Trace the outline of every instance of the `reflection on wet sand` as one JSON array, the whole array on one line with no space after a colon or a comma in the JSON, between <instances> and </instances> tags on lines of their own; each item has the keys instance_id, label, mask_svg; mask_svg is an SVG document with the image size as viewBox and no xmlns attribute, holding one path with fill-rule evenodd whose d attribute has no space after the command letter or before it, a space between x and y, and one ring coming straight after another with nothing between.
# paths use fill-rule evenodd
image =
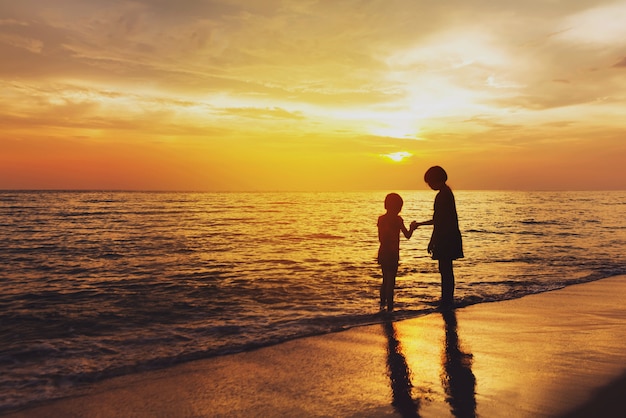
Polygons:
<instances>
[{"instance_id":1,"label":"reflection on wet sand","mask_svg":"<svg viewBox=\"0 0 626 418\"><path fill-rule=\"evenodd\" d=\"M403 417L419 417L421 413L430 416L446 416L445 408L433 410L433 396L438 397L440 393L448 406L451 417L476 417L476 378L472 371L473 357L460 342L456 314L453 309L441 313L443 321L443 330L435 313L426 327L411 327L411 324L395 323L389 319L382 324L387 342L387 365L392 393L392 406ZM436 351L430 351L419 334L423 332L438 332L443 331L439 356ZM405 341L401 342L407 335L412 335ZM441 386L437 385L437 380L441 381Z\"/></svg>"},{"instance_id":2,"label":"reflection on wet sand","mask_svg":"<svg viewBox=\"0 0 626 418\"><path fill-rule=\"evenodd\" d=\"M458 417L476 417L476 402L475 393L476 379L471 369L473 358L472 354L463 352L460 347L457 329L457 320L454 310L442 312L442 314L445 324L445 345L442 357L442 369L441 378L444 390L446 394L446 401L450 406L453 416Z\"/></svg>"},{"instance_id":3,"label":"reflection on wet sand","mask_svg":"<svg viewBox=\"0 0 626 418\"><path fill-rule=\"evenodd\" d=\"M412 397L412 386L410 375L410 370L407 364L406 359L402 351L402 347L396 336L396 330L393 322L389 320L383 324L388 343L387 348L387 362L391 384L392 394L393 400L392 404L398 413L405 417L419 417L418 411L419 407L419 400Z\"/></svg>"}]
</instances>

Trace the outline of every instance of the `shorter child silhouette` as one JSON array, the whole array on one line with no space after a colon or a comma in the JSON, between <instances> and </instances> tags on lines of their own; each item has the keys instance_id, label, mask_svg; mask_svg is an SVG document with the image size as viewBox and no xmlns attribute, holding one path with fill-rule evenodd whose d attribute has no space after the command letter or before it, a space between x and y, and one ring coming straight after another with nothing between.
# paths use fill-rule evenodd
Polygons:
<instances>
[{"instance_id":1,"label":"shorter child silhouette","mask_svg":"<svg viewBox=\"0 0 626 418\"><path fill-rule=\"evenodd\" d=\"M378 262L381 266L383 278L382 284L380 290L380 305L381 311L386 306L388 311L393 311L393 306L395 282L398 270L399 262L400 234L401 231L408 240L411 237L413 232L418 226L416 222L412 222L409 230L405 227L403 219L399 215L403 205L403 201L400 195L396 193L391 193L386 196L384 204L386 212L378 218L378 235L380 244L378 254Z\"/></svg>"}]
</instances>

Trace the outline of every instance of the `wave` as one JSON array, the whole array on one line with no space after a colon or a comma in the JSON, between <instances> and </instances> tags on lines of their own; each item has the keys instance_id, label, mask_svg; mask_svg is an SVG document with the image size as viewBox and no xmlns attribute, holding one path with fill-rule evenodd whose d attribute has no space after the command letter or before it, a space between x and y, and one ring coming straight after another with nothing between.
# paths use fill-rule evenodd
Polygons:
<instances>
[{"instance_id":1,"label":"wave","mask_svg":"<svg viewBox=\"0 0 626 418\"><path fill-rule=\"evenodd\" d=\"M551 220L547 220L541 221L533 219L530 219L526 220L521 220L518 222L524 225L557 225L561 223L559 221Z\"/></svg>"},{"instance_id":2,"label":"wave","mask_svg":"<svg viewBox=\"0 0 626 418\"><path fill-rule=\"evenodd\" d=\"M325 233L314 233L316 234L311 234L304 237L307 239L312 239L331 240L338 240L345 239L345 237L343 236L336 235Z\"/></svg>"},{"instance_id":3,"label":"wave","mask_svg":"<svg viewBox=\"0 0 626 418\"><path fill-rule=\"evenodd\" d=\"M134 356L137 360L131 363L119 364L112 363L104 367L81 371L43 369L40 374L33 374L26 380L16 381L10 374L0 379L0 388L7 388L0 397L0 413L35 404L41 401L69 395L67 389L71 388L70 395L80 393L84 385L115 377L151 370L161 369L188 362L248 351L285 342L294 339L339 332L356 327L380 324L390 319L390 315L382 312L368 312L370 313L323 315L291 321L292 331L278 334L267 333L267 338L239 343L226 344L220 347L202 347L200 343L196 349L141 360L142 356ZM575 281L555 283L549 286L538 286L533 280L522 283L507 281L489 281L477 282L473 284L488 287L503 285L514 285L515 289L503 294L494 294L474 295L458 298L456 304L458 308L484 303L488 303L519 298L531 294L535 294L562 288L568 285L593 281L606 277L599 274L593 274ZM96 347L96 351L104 352L109 355L126 351L133 346L167 346L182 342L188 346L194 347L194 339L178 334L167 337L147 338L135 335L134 340L123 341L119 349L100 347ZM45 357L51 359L72 353L63 353L63 349L49 344L43 343L38 345L33 345L21 352L0 356L0 364L9 365L35 358ZM391 316L394 321L410 319L439 312L435 301L421 303L419 307L400 306ZM246 331L239 325L220 325L205 329L207 333L224 337L234 337L234 342ZM24 393L30 387L41 388L29 396L24 397ZM87 359L87 363L93 363L95 359ZM42 384L46 389L41 392Z\"/></svg>"}]
</instances>

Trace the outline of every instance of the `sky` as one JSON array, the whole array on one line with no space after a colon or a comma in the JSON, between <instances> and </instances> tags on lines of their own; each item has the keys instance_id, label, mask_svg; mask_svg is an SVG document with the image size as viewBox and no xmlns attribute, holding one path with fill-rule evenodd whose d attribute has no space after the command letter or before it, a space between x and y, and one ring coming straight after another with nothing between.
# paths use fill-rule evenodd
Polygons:
<instances>
[{"instance_id":1,"label":"sky","mask_svg":"<svg viewBox=\"0 0 626 418\"><path fill-rule=\"evenodd\" d=\"M458 1L386 0L382 1L334 0L0 0L0 189L79 189L232 191L295 190L389 190L426 189L422 175L429 166L440 165L448 171L449 183L454 189L525 190L626 190L626 1L580 0L466 0Z\"/></svg>"}]
</instances>

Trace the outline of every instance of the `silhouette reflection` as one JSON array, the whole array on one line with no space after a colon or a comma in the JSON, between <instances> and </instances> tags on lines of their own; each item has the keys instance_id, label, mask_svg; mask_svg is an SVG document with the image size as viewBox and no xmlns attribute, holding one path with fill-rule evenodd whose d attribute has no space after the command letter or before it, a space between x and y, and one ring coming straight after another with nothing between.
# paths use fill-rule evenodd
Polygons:
<instances>
[{"instance_id":1,"label":"silhouette reflection","mask_svg":"<svg viewBox=\"0 0 626 418\"><path fill-rule=\"evenodd\" d=\"M473 359L472 354L461 351L457 329L457 321L454 309L442 312L442 314L445 324L445 348L442 358L443 368L441 378L444 390L446 394L446 401L450 405L453 416L458 417L476 417L476 405L475 392L476 380L471 368Z\"/></svg>"},{"instance_id":2,"label":"silhouette reflection","mask_svg":"<svg viewBox=\"0 0 626 418\"><path fill-rule=\"evenodd\" d=\"M391 384L392 394L392 404L398 413L405 417L419 417L418 411L419 407L419 400L412 398L412 384L410 378L410 370L407 364L406 359L402 351L402 347L396 336L396 330L394 324L391 320L387 320L383 324L388 343L387 350L387 362Z\"/></svg>"}]
</instances>

